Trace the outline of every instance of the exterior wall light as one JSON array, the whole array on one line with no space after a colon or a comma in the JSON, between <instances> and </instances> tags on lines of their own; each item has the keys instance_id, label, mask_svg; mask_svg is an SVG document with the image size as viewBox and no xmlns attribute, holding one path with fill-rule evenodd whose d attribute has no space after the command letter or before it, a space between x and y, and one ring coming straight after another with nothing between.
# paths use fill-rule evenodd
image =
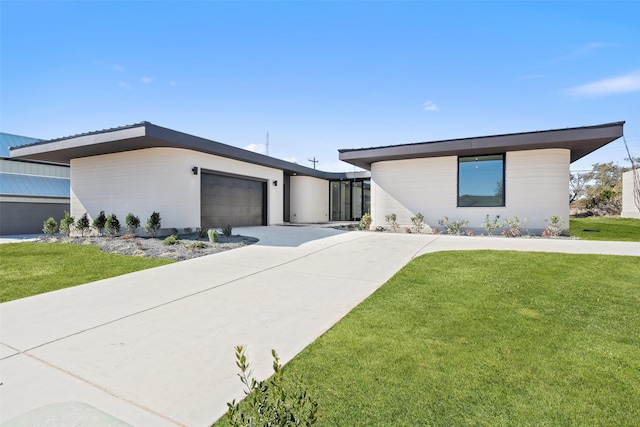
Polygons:
<instances>
[{"instance_id":1,"label":"exterior wall light","mask_svg":"<svg viewBox=\"0 0 640 427\"><path fill-rule=\"evenodd\" d=\"M194 175L198 175L198 168L199 167L195 166L191 169L192 174Z\"/></svg>"},{"instance_id":2,"label":"exterior wall light","mask_svg":"<svg viewBox=\"0 0 640 427\"><path fill-rule=\"evenodd\" d=\"M277 186L278 185L278 181L276 180L273 181L273 186Z\"/></svg>"}]
</instances>

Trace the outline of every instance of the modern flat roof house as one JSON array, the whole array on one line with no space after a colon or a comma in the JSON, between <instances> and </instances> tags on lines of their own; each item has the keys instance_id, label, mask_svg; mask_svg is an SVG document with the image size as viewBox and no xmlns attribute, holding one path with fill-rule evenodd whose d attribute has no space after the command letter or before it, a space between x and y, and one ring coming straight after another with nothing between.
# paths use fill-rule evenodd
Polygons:
<instances>
[{"instance_id":1,"label":"modern flat roof house","mask_svg":"<svg viewBox=\"0 0 640 427\"><path fill-rule=\"evenodd\" d=\"M39 139L5 133L0 133L0 235L10 235L42 233L43 223L46 218L53 216L57 221L69 210L70 202L70 169L68 165L55 164L39 161L9 159L10 147L34 143Z\"/></svg>"},{"instance_id":2,"label":"modern flat roof house","mask_svg":"<svg viewBox=\"0 0 640 427\"><path fill-rule=\"evenodd\" d=\"M453 220L469 220L469 227L480 228L486 215L508 217L515 215L529 218L528 227L532 230L545 228L544 218L554 215L569 216L568 192L569 164L622 136L624 121L593 126L370 148L338 150L340 159L366 170L352 173L335 173L325 172L165 128L146 122L138 124L32 143L11 149L11 158L71 164L71 214L78 217L86 211L91 218L103 210L124 218L129 212L146 219L154 210L161 213L163 228L216 228L226 225L239 226L359 220L366 211L371 213L374 227L386 225L384 216L395 213L401 226L409 226L411 217L420 211L428 225L435 226L444 215Z\"/></svg>"}]
</instances>

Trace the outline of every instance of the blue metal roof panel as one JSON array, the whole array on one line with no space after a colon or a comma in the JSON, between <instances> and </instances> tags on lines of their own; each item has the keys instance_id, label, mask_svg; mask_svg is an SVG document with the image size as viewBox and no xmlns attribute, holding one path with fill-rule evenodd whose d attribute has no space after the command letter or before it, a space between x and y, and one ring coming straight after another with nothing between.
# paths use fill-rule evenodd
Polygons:
<instances>
[{"instance_id":1,"label":"blue metal roof panel","mask_svg":"<svg viewBox=\"0 0 640 427\"><path fill-rule=\"evenodd\" d=\"M5 195L30 196L59 197L70 197L70 179L66 178L48 177L29 175L23 175L7 173L0 173L0 194Z\"/></svg>"},{"instance_id":2,"label":"blue metal roof panel","mask_svg":"<svg viewBox=\"0 0 640 427\"><path fill-rule=\"evenodd\" d=\"M21 146L22 145L31 144L40 141L40 139L16 135L5 133L0 133L0 157L8 158L10 156L10 152L9 147Z\"/></svg>"}]
</instances>

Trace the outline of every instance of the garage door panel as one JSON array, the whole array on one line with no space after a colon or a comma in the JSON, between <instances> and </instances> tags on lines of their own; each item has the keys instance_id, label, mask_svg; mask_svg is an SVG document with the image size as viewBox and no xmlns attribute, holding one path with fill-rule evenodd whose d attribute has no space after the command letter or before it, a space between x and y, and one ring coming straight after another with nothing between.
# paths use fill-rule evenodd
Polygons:
<instances>
[{"instance_id":1,"label":"garage door panel","mask_svg":"<svg viewBox=\"0 0 640 427\"><path fill-rule=\"evenodd\" d=\"M218 228L226 225L241 226L266 225L266 182L249 179L208 173L201 173L201 226L205 228Z\"/></svg>"}]
</instances>

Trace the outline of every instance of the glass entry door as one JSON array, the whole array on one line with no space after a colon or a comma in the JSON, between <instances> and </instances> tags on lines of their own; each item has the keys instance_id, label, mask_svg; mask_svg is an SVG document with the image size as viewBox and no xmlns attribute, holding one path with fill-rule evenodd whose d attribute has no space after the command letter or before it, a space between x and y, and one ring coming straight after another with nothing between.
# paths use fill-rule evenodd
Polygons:
<instances>
[{"instance_id":1,"label":"glass entry door","mask_svg":"<svg viewBox=\"0 0 640 427\"><path fill-rule=\"evenodd\" d=\"M330 181L330 203L331 221L357 221L361 219L362 215L370 210L370 180L343 180L341 181Z\"/></svg>"}]
</instances>

